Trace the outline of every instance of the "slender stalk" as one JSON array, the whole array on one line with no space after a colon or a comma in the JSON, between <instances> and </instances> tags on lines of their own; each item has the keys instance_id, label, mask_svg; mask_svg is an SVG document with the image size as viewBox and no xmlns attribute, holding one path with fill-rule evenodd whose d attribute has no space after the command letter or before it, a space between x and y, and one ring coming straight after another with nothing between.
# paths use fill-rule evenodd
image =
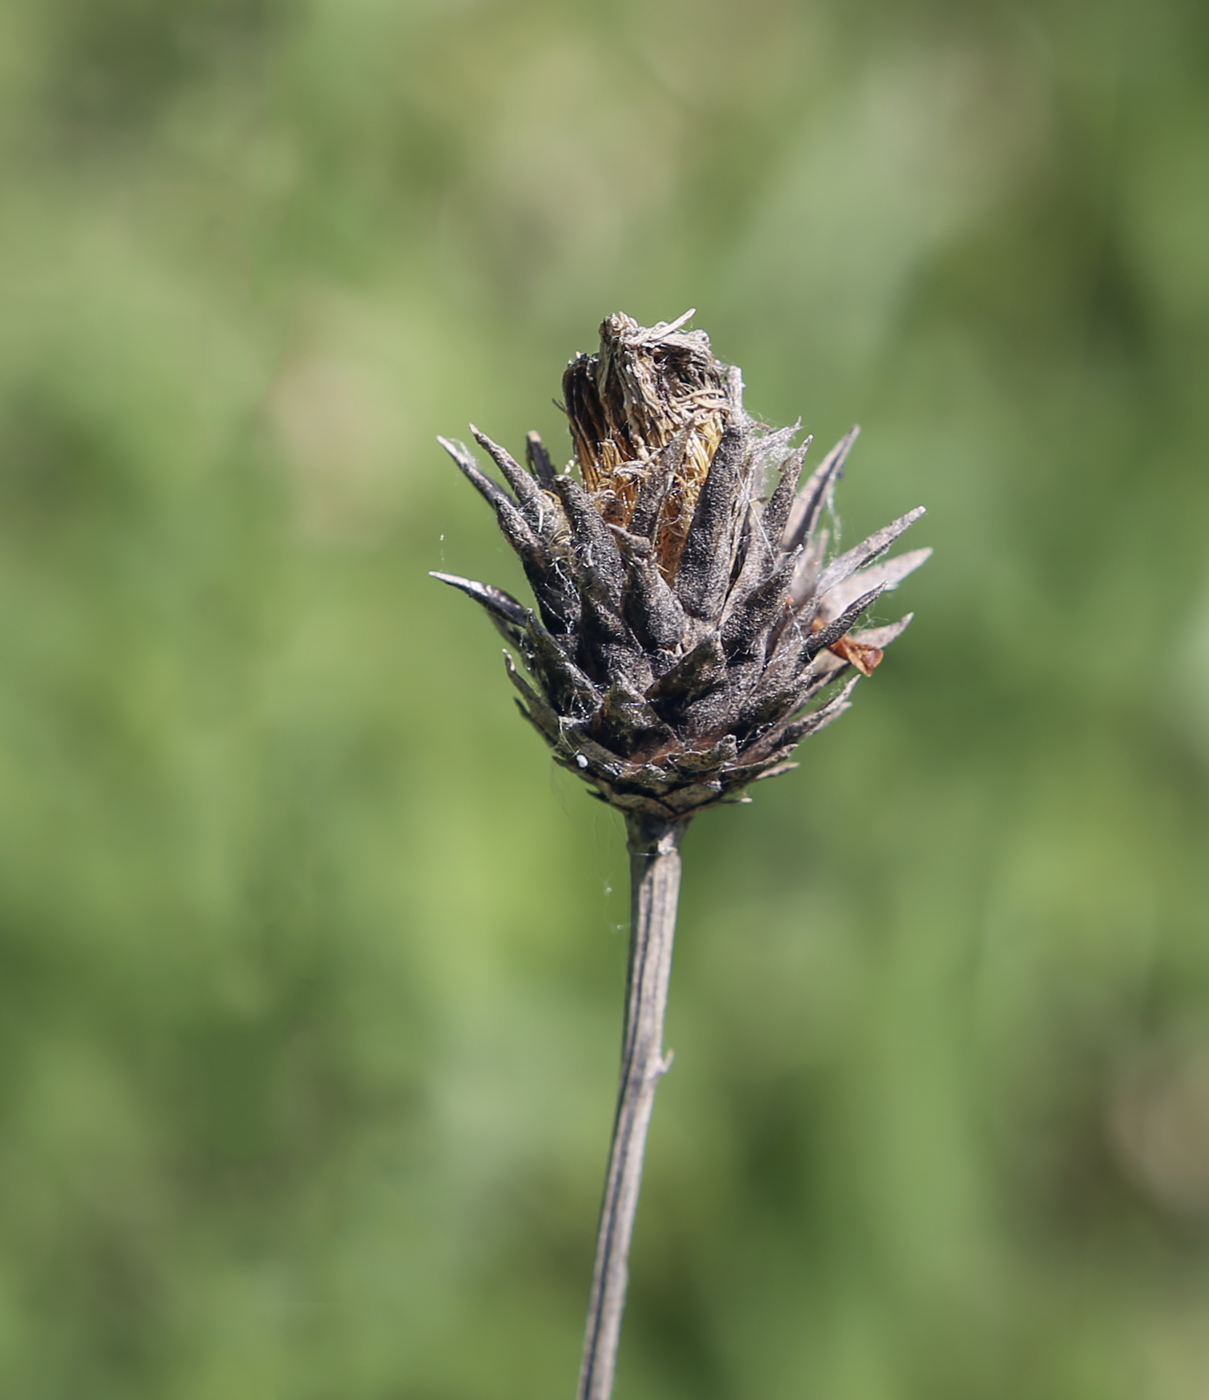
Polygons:
<instances>
[{"instance_id":1,"label":"slender stalk","mask_svg":"<svg viewBox=\"0 0 1209 1400\"><path fill-rule=\"evenodd\" d=\"M640 1186L647 1133L658 1082L672 1062L663 1052L663 1033L681 874L680 848L687 822L666 823L635 815L627 817L628 847L631 859L631 926L620 1086L601 1218L577 1400L610 1400L628 1279L628 1258Z\"/></svg>"}]
</instances>

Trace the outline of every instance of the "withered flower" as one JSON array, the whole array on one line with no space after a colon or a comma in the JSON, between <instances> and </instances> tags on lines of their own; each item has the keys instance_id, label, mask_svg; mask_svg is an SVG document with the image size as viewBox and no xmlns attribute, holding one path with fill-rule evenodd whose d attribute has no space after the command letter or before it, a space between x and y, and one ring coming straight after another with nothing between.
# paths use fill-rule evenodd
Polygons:
<instances>
[{"instance_id":1,"label":"withered flower","mask_svg":"<svg viewBox=\"0 0 1209 1400\"><path fill-rule=\"evenodd\" d=\"M509 674L523 696L522 711L549 743L556 761L584 777L604 801L625 811L673 822L739 796L749 783L788 770L793 747L847 710L856 676L823 703L806 708L850 670L868 676L911 618L864 631L852 630L875 601L928 558L927 548L875 563L923 510L914 510L828 562L828 530L819 527L857 432L851 431L798 489L808 442L793 449L794 427L773 432L753 422L743 410L741 376L715 359L705 332L682 330L684 320L647 329L617 313L602 323L600 351L573 359L562 383L579 477L557 473L537 433L528 435L528 470L476 428L471 431L507 481L511 494L488 477L462 443L440 441L496 512L500 526L521 560L537 601L537 613L497 587L446 574L433 575L475 597L521 656L536 688L508 661Z\"/></svg>"},{"instance_id":2,"label":"withered flower","mask_svg":"<svg viewBox=\"0 0 1209 1400\"><path fill-rule=\"evenodd\" d=\"M857 431L850 432L799 488L808 442L794 449L795 428L773 431L752 421L743 408L741 375L715 359L705 333L681 329L690 315L649 329L618 313L602 323L600 351L573 359L562 382L578 474L558 473L537 434L528 435L527 468L475 428L474 437L493 460L510 491L487 476L463 444L440 439L463 472L495 509L500 526L520 558L536 599L536 612L495 586L436 573L477 600L522 659L533 684L505 657L525 714L550 745L558 762L585 778L599 797L627 814L632 884L630 951L620 1091L600 1225L579 1392L580 1400L607 1400L611 1393L647 1128L658 1082L671 1060L663 1052L663 1029L680 875L680 842L690 817L721 803L740 801L748 784L787 770L795 744L844 712L858 675L869 676L911 618L863 631L852 630L871 606L929 556L927 548L882 561L883 553L923 511L913 510L855 547L829 559L825 516Z\"/></svg>"}]
</instances>

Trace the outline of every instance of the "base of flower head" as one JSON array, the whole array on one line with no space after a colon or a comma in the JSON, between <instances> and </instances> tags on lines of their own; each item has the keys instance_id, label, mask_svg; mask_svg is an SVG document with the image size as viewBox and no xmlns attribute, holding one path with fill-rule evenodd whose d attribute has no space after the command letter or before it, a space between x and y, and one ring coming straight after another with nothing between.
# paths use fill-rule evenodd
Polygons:
<instances>
[{"instance_id":1,"label":"base of flower head","mask_svg":"<svg viewBox=\"0 0 1209 1400\"><path fill-rule=\"evenodd\" d=\"M635 725L633 713L621 717L604 702L586 718L575 720L559 715L517 669L509 653L503 654L508 675L521 694L517 707L552 749L555 762L593 786L593 796L625 812L638 812L661 820L681 821L715 806L749 801L742 792L753 783L799 766L788 759L801 739L826 727L848 709L858 677L851 677L829 700L805 714L798 714L800 693L780 702L779 710L793 709L789 717L770 709L749 711L745 724L712 744L685 742L650 713ZM848 668L835 657L824 657L811 684L816 696Z\"/></svg>"}]
</instances>

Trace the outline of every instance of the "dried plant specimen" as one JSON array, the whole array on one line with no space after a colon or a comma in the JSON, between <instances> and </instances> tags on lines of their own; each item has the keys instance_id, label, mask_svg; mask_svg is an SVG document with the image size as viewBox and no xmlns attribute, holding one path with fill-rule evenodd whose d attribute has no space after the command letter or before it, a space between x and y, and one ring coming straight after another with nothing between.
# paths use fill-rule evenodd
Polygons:
<instances>
[{"instance_id":1,"label":"dried plant specimen","mask_svg":"<svg viewBox=\"0 0 1209 1400\"><path fill-rule=\"evenodd\" d=\"M523 663L528 679L504 653L522 712L551 747L555 760L588 781L594 795L626 814L632 875L631 945L620 1093L602 1214L579 1400L606 1400L611 1393L646 1133L657 1083L667 1067L662 1038L680 874L680 844L689 819L708 808L745 800L748 785L792 768L795 745L844 713L859 676L869 676L911 619L854 631L873 604L928 558L928 548L882 558L923 509L913 510L851 549L830 558L825 520L857 430L846 435L802 485L808 441L795 449L796 428L771 431L745 414L740 372L717 361L704 332L682 329L692 314L648 329L621 313L605 319L598 352L573 359L562 381L575 458L560 474L537 434L528 435L527 468L476 428L471 430L508 485L496 484L462 443L440 441L496 513L499 525L521 560L537 604L534 610L496 587L447 574L433 575L477 599Z\"/></svg>"}]
</instances>

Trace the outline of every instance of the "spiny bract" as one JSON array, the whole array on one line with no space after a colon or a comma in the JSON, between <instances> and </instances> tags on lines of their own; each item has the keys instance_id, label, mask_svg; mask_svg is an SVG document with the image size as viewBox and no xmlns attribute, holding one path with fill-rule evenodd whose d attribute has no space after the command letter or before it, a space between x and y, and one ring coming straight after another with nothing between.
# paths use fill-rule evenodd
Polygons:
<instances>
[{"instance_id":1,"label":"spiny bract","mask_svg":"<svg viewBox=\"0 0 1209 1400\"><path fill-rule=\"evenodd\" d=\"M796 744L843 713L858 675L826 699L823 691L851 669L868 676L911 619L856 633L851 629L876 600L926 560L927 548L875 563L924 509L914 510L828 562L828 531L819 526L858 430L853 429L798 489L808 443L792 449L796 428L770 431L744 413L740 372L715 360L706 333L681 329L692 314L647 329L615 313L602 324L600 351L571 361L563 386L579 476L557 473L537 433L528 435L527 469L472 425L472 433L507 481L511 494L485 475L463 444L439 439L461 470L495 509L500 527L519 556L537 601L536 613L499 588L439 572L433 576L475 597L523 660L536 689L504 654L509 674L522 696L521 710L551 746L556 761L584 777L602 800L633 814L673 822L739 796L747 784L797 766L787 760Z\"/></svg>"}]
</instances>

